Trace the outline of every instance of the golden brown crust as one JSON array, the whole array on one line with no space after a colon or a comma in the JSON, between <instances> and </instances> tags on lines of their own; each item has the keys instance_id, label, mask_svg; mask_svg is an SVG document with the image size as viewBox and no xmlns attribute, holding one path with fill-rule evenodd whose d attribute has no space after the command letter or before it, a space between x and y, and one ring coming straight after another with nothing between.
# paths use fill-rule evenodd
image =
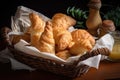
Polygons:
<instances>
[{"instance_id":1,"label":"golden brown crust","mask_svg":"<svg viewBox=\"0 0 120 80\"><path fill-rule=\"evenodd\" d=\"M13 45L19 42L20 40L21 39L22 39L28 42L29 44L30 40L30 34L25 33L21 35L10 35L10 41L12 42L12 46Z\"/></svg>"},{"instance_id":2,"label":"golden brown crust","mask_svg":"<svg viewBox=\"0 0 120 80\"><path fill-rule=\"evenodd\" d=\"M31 34L31 43L29 43L33 46L36 46L34 45L38 44L38 42L42 33L44 30L44 29L46 22L44 21L43 20L40 16L34 13L30 13L29 16L31 22L31 26L30 30Z\"/></svg>"},{"instance_id":3,"label":"golden brown crust","mask_svg":"<svg viewBox=\"0 0 120 80\"><path fill-rule=\"evenodd\" d=\"M93 35L91 35L85 30L80 29L76 30L71 33L72 35L73 40L75 43L70 49L70 53L74 55L77 55L82 53L86 51L90 51L93 47L95 44L95 39L91 36Z\"/></svg>"},{"instance_id":4,"label":"golden brown crust","mask_svg":"<svg viewBox=\"0 0 120 80\"><path fill-rule=\"evenodd\" d=\"M62 27L66 29L67 29L71 26L74 26L76 24L76 20L69 16L65 14L61 13L55 13L57 14L53 15L52 19L53 27Z\"/></svg>"},{"instance_id":5,"label":"golden brown crust","mask_svg":"<svg viewBox=\"0 0 120 80\"><path fill-rule=\"evenodd\" d=\"M85 48L83 48L83 46L81 44L77 43L73 45L70 49L70 54L74 55L75 56L81 54L82 54L88 50Z\"/></svg>"},{"instance_id":6,"label":"golden brown crust","mask_svg":"<svg viewBox=\"0 0 120 80\"><path fill-rule=\"evenodd\" d=\"M56 13L52 18L53 29L55 42L56 46L56 52L64 50L67 48L68 48L69 44L72 40L72 38L71 34L67 29L71 26L75 25L76 23L76 19L75 21L72 17L65 15L67 14L60 13Z\"/></svg>"},{"instance_id":7,"label":"golden brown crust","mask_svg":"<svg viewBox=\"0 0 120 80\"><path fill-rule=\"evenodd\" d=\"M40 44L36 44L36 47L42 52L47 52L55 54L55 43L53 35L52 23L49 21L47 21L46 24L45 29L40 38L39 43Z\"/></svg>"},{"instance_id":8,"label":"golden brown crust","mask_svg":"<svg viewBox=\"0 0 120 80\"><path fill-rule=\"evenodd\" d=\"M88 39L90 41L91 45L94 45L95 43L95 41L93 37L90 33L85 30L81 29L77 29L79 30L76 30L72 32L71 31L72 37L74 42L76 42L82 39L85 40L83 39Z\"/></svg>"},{"instance_id":9,"label":"golden brown crust","mask_svg":"<svg viewBox=\"0 0 120 80\"><path fill-rule=\"evenodd\" d=\"M68 50L63 50L65 51L61 51L57 53L56 52L56 56L58 56L60 58L65 60L69 58L70 56L71 58L71 55Z\"/></svg>"},{"instance_id":10,"label":"golden brown crust","mask_svg":"<svg viewBox=\"0 0 120 80\"><path fill-rule=\"evenodd\" d=\"M65 29L64 29L60 27L61 28L57 28L55 29L54 27L54 31L52 32L54 32L54 36L56 47L56 52L64 50L68 48L71 41L72 41L72 37L70 32Z\"/></svg>"}]
</instances>

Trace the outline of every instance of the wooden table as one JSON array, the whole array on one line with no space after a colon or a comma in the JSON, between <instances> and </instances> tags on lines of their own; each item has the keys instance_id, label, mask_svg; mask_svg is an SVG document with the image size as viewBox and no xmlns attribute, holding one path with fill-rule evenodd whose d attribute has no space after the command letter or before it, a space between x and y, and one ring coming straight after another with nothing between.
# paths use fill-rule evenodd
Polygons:
<instances>
[{"instance_id":1,"label":"wooden table","mask_svg":"<svg viewBox=\"0 0 120 80\"><path fill-rule=\"evenodd\" d=\"M110 79L115 80L117 80L115 79L120 80L120 62L114 62L106 61L102 61L100 64L99 69L91 68L90 68L88 72L82 76L74 79L75 80L108 80L106 79L110 80L108 79L112 80Z\"/></svg>"},{"instance_id":2,"label":"wooden table","mask_svg":"<svg viewBox=\"0 0 120 80\"><path fill-rule=\"evenodd\" d=\"M32 71L32 72L25 70L14 70L16 71L10 69L9 63L1 63L0 66L0 80L120 80L120 62L116 62L102 61L100 64L99 69L91 68L90 67L89 71L80 77L79 77L72 79L58 75L48 72L42 71Z\"/></svg>"}]
</instances>

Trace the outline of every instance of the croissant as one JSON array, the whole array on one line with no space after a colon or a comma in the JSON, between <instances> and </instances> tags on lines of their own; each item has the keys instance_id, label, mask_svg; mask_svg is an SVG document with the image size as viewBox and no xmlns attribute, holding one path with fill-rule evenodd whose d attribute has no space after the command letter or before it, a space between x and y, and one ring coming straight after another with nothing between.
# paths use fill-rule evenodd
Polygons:
<instances>
[{"instance_id":1,"label":"croissant","mask_svg":"<svg viewBox=\"0 0 120 80\"><path fill-rule=\"evenodd\" d=\"M73 45L70 49L70 53L74 55L78 55L83 53L87 51L90 51L93 47L95 44L95 40L92 35L87 32L86 30L85 30L80 29L76 30L70 33L72 34L73 42L75 42L75 44L73 44Z\"/></svg>"},{"instance_id":2,"label":"croissant","mask_svg":"<svg viewBox=\"0 0 120 80\"><path fill-rule=\"evenodd\" d=\"M62 27L66 29L68 29L70 27L75 25L76 24L76 20L69 16L65 14L61 13L55 13L57 14L53 15L52 19L53 27Z\"/></svg>"},{"instance_id":3,"label":"croissant","mask_svg":"<svg viewBox=\"0 0 120 80\"><path fill-rule=\"evenodd\" d=\"M64 50L68 48L71 41L72 41L72 37L71 34L67 29L71 26L75 25L76 24L76 20L75 20L69 16L65 15L67 14L59 13L55 13L57 14L53 15L52 19L53 29L54 36L56 47L56 52L58 52Z\"/></svg>"},{"instance_id":4,"label":"croissant","mask_svg":"<svg viewBox=\"0 0 120 80\"><path fill-rule=\"evenodd\" d=\"M93 36L88 32L86 30L80 29L76 29L78 30L73 30L75 31L71 32L72 37L74 42L76 42L82 39L85 40L86 38L89 42L90 40L90 42L92 46L95 45L95 40Z\"/></svg>"},{"instance_id":5,"label":"croissant","mask_svg":"<svg viewBox=\"0 0 120 80\"><path fill-rule=\"evenodd\" d=\"M46 24L45 29L41 36L38 44L36 44L36 46L38 49L39 50L42 52L46 52L55 54L55 43L53 35L52 23L49 21L47 21Z\"/></svg>"},{"instance_id":6,"label":"croissant","mask_svg":"<svg viewBox=\"0 0 120 80\"><path fill-rule=\"evenodd\" d=\"M30 44L33 46L36 46L34 45L38 44L39 38L40 40L41 35L44 30L44 29L46 22L38 15L34 13L30 13L29 16L31 22L30 31L31 36L31 40Z\"/></svg>"},{"instance_id":7,"label":"croissant","mask_svg":"<svg viewBox=\"0 0 120 80\"><path fill-rule=\"evenodd\" d=\"M67 30L63 28L59 27L60 28L53 28L54 37L55 41L56 49L55 47L56 52L58 52L66 49L69 48L69 45L72 40L72 38L71 33Z\"/></svg>"}]
</instances>

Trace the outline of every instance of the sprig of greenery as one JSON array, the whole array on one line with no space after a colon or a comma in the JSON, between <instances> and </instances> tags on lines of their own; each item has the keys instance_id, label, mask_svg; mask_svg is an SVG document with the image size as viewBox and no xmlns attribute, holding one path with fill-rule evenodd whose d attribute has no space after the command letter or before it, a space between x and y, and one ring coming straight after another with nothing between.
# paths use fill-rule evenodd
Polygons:
<instances>
[{"instance_id":1,"label":"sprig of greenery","mask_svg":"<svg viewBox=\"0 0 120 80\"><path fill-rule=\"evenodd\" d=\"M68 7L67 10L67 14L75 19L77 22L75 26L77 28L84 28L85 29L86 28L85 23L88 16L87 17L87 12L89 11L85 11L79 8L77 8L74 6L72 7Z\"/></svg>"}]
</instances>

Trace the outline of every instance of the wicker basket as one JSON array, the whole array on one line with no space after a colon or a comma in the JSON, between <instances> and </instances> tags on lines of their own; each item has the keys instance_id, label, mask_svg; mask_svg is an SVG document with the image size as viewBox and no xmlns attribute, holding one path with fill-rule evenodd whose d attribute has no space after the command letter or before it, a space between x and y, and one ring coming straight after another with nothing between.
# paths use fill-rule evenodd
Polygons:
<instances>
[{"instance_id":1,"label":"wicker basket","mask_svg":"<svg viewBox=\"0 0 120 80\"><path fill-rule=\"evenodd\" d=\"M12 45L8 44L8 48L11 52L16 60L17 60L23 63L28 65L33 68L47 71L57 74L64 76L70 77L74 78L72 77L76 77L80 76L88 71L89 67L90 66L84 65L79 65L78 67L78 64L79 62L84 60L90 57L92 57L98 55L98 54L107 55L109 54L109 50L106 48L102 48L91 51L93 52L88 52L82 56L76 61L75 60L73 64L67 64L59 62L53 60L47 59L40 57L35 56L28 54L22 52L15 49ZM11 42L6 38L6 39L8 42L9 43ZM4 30L3 32L5 32Z\"/></svg>"}]
</instances>

